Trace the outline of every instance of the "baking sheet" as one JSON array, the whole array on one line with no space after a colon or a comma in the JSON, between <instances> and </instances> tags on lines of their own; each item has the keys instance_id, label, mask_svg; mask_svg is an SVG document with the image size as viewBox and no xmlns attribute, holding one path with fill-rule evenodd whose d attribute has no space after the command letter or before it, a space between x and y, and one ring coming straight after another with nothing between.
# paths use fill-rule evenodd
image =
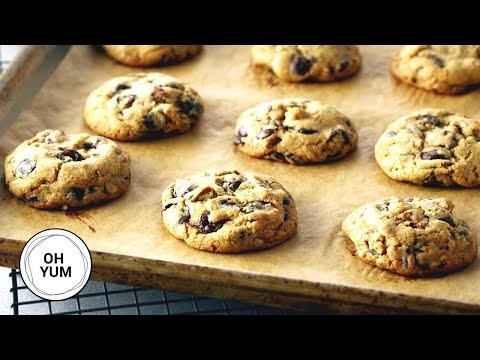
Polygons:
<instances>
[{"instance_id":1,"label":"baking sheet","mask_svg":"<svg viewBox=\"0 0 480 360\"><path fill-rule=\"evenodd\" d=\"M409 279L370 266L352 254L350 243L341 235L341 223L347 214L364 203L388 196L411 197L447 197L456 204L455 214L470 224L476 234L480 235L480 198L478 189L450 189L426 188L390 180L377 166L374 159L374 143L390 122L407 113L425 107L441 107L472 116L480 116L480 91L457 97L434 95L399 83L389 75L389 61L398 50L399 46L361 46L364 66L357 76L341 82L325 84L284 84L254 73L250 66L250 50L248 46L207 46L201 55L184 64L146 71L160 71L177 77L193 86L205 100L205 115L193 130L180 136L162 140L120 144L132 157L132 183L127 195L109 204L75 213L36 210L11 196L2 182L0 186L0 239L26 240L44 228L61 227L77 233L93 251L117 254L120 262L123 256L206 267L227 274L234 283L236 274L251 274L260 281L254 286L262 287L262 276L289 279L310 289L321 288L323 284L332 284L366 294L365 300L382 304L390 296L404 295L466 304L480 310L480 265L479 260L463 271L439 278ZM299 217L298 234L282 245L265 251L231 255L207 253L195 250L170 235L163 226L161 218L161 192L175 178L189 175L210 168L227 168L271 174L289 190L296 202ZM359 134L359 149L345 159L334 163L302 167L251 158L234 150L232 139L236 117L245 109L258 103L284 97L305 97L329 103L347 115L355 125ZM32 104L0 139L0 160L2 164L7 153L24 140L47 128L57 128L68 132L91 131L83 124L82 113L84 102L88 93L109 78L143 70L117 65L94 47L75 46L37 96Z\"/></svg>"}]
</instances>

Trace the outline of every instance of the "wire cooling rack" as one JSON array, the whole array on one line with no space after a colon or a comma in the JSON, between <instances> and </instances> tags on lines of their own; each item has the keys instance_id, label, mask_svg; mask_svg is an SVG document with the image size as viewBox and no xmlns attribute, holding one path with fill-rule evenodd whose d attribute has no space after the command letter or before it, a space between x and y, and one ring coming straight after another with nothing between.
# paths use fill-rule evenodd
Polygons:
<instances>
[{"instance_id":1,"label":"wire cooling rack","mask_svg":"<svg viewBox=\"0 0 480 360\"><path fill-rule=\"evenodd\" d=\"M202 297L180 293L93 281L89 281L83 290L72 298L62 301L49 301L41 299L34 294L25 286L18 270L12 270L10 276L12 281L13 311L15 315L144 315L271 315L303 314L303 312L256 305L236 301Z\"/></svg>"},{"instance_id":2,"label":"wire cooling rack","mask_svg":"<svg viewBox=\"0 0 480 360\"><path fill-rule=\"evenodd\" d=\"M62 301L49 301L39 298L26 287L18 270L13 269L10 274L12 284L11 291L13 299L12 308L15 315L123 315L187 315L200 314L223 315L257 315L304 314L304 312L255 305L237 301L203 297L186 294L94 281L89 281L82 291L72 298ZM20 46L0 45L0 72L6 67L21 47Z\"/></svg>"}]
</instances>

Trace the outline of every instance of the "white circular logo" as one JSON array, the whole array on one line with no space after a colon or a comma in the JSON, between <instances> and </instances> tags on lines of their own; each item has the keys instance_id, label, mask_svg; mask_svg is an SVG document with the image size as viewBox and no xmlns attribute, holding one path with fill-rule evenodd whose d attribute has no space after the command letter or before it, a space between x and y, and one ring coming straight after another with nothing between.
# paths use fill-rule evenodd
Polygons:
<instances>
[{"instance_id":1,"label":"white circular logo","mask_svg":"<svg viewBox=\"0 0 480 360\"><path fill-rule=\"evenodd\" d=\"M91 258L90 253L85 243L75 234L69 231L61 229L49 229L38 233L31 238L26 244L22 251L20 262L21 275L26 286L34 293L41 298L49 300L64 300L69 298L80 292L87 282L90 276L91 270Z\"/></svg>"}]
</instances>

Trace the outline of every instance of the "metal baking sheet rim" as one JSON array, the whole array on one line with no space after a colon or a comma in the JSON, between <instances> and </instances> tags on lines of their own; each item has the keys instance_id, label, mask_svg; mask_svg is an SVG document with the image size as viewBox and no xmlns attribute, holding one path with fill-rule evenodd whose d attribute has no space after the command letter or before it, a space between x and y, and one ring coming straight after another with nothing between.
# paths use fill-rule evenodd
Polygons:
<instances>
[{"instance_id":1,"label":"metal baking sheet rim","mask_svg":"<svg viewBox=\"0 0 480 360\"><path fill-rule=\"evenodd\" d=\"M217 276L218 271L208 266L201 266L185 263L173 263L166 261L145 259L136 257L122 255L123 264L117 260L121 257L116 254L105 252L92 251L93 266L92 279L106 281L111 281L133 285L145 285L145 279L148 283L157 282L159 287L170 286L168 290L189 291L203 295L216 295L221 296L223 292L211 291L213 287L219 286L227 288L240 289L253 295L239 296L238 300L245 300L267 305L292 306L292 300L300 308L315 310L328 308L330 303L340 303L372 306L380 311L387 309L403 312L407 311L434 313L480 313L480 307L475 304L451 301L436 298L405 295L398 292L388 291L381 292L373 290L328 283L316 283L265 275L254 275L250 273L239 271L222 271L223 275L228 275L230 281L226 282ZM20 254L26 240L0 238L0 266L13 267L18 268ZM143 267L148 270L140 271L134 267L141 259ZM171 280L184 283L179 287L171 287ZM270 289L261 288L266 281L270 284ZM104 263L110 264L115 263L120 265L114 269ZM265 292L265 298L259 297L258 292ZM192 278L191 273L199 275ZM278 299L272 299L278 294ZM192 285L197 288L192 290Z\"/></svg>"}]
</instances>

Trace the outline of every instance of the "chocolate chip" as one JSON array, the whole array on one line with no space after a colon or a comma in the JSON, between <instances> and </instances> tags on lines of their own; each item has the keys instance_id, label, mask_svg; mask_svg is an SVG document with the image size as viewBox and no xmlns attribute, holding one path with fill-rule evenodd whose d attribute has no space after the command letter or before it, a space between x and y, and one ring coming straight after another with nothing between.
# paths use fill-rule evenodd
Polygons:
<instances>
[{"instance_id":1,"label":"chocolate chip","mask_svg":"<svg viewBox=\"0 0 480 360\"><path fill-rule=\"evenodd\" d=\"M306 135L318 133L318 131L313 129L306 129L302 128L297 131L303 134L308 134Z\"/></svg>"},{"instance_id":2,"label":"chocolate chip","mask_svg":"<svg viewBox=\"0 0 480 360\"><path fill-rule=\"evenodd\" d=\"M238 189L238 188L244 181L245 180L240 178L232 182L227 180L225 180L223 181L221 186L234 192Z\"/></svg>"},{"instance_id":3,"label":"chocolate chip","mask_svg":"<svg viewBox=\"0 0 480 360\"><path fill-rule=\"evenodd\" d=\"M267 155L271 158L282 161L286 161L286 159L283 153L277 152L275 151L268 154L270 155Z\"/></svg>"},{"instance_id":4,"label":"chocolate chip","mask_svg":"<svg viewBox=\"0 0 480 360\"><path fill-rule=\"evenodd\" d=\"M422 253L425 251L420 248L426 244L422 241L416 241L413 247L413 251L416 253Z\"/></svg>"},{"instance_id":5,"label":"chocolate chip","mask_svg":"<svg viewBox=\"0 0 480 360\"><path fill-rule=\"evenodd\" d=\"M271 188L270 184L269 182L265 180L262 180L256 179L259 180L261 186L265 188Z\"/></svg>"},{"instance_id":6,"label":"chocolate chip","mask_svg":"<svg viewBox=\"0 0 480 360\"><path fill-rule=\"evenodd\" d=\"M197 102L193 99L189 99L185 100L178 100L176 104L179 109L188 116L198 117L200 114L203 110L203 105Z\"/></svg>"},{"instance_id":7,"label":"chocolate chip","mask_svg":"<svg viewBox=\"0 0 480 360\"><path fill-rule=\"evenodd\" d=\"M232 184L231 187L233 191L236 191L238 188L244 181L243 179L239 179L235 180Z\"/></svg>"},{"instance_id":8,"label":"chocolate chip","mask_svg":"<svg viewBox=\"0 0 480 360\"><path fill-rule=\"evenodd\" d=\"M426 160L436 160L440 159L444 160L447 159L446 155L438 152L437 150L431 150L433 151L429 151L422 153L421 154L421 159Z\"/></svg>"},{"instance_id":9,"label":"chocolate chip","mask_svg":"<svg viewBox=\"0 0 480 360\"><path fill-rule=\"evenodd\" d=\"M23 198L25 201L30 202L35 202L39 201L39 198L36 196L30 196L24 195Z\"/></svg>"},{"instance_id":10,"label":"chocolate chip","mask_svg":"<svg viewBox=\"0 0 480 360\"><path fill-rule=\"evenodd\" d=\"M237 132L238 136L243 137L247 137L248 135L247 131L242 127L240 127Z\"/></svg>"},{"instance_id":11,"label":"chocolate chip","mask_svg":"<svg viewBox=\"0 0 480 360\"><path fill-rule=\"evenodd\" d=\"M95 192L96 190L96 186L91 185L91 186L88 187L88 192L91 193Z\"/></svg>"},{"instance_id":12,"label":"chocolate chip","mask_svg":"<svg viewBox=\"0 0 480 360\"><path fill-rule=\"evenodd\" d=\"M73 195L76 200L80 201L84 198L85 194L85 190L80 188L72 188L71 191Z\"/></svg>"},{"instance_id":13,"label":"chocolate chip","mask_svg":"<svg viewBox=\"0 0 480 360\"><path fill-rule=\"evenodd\" d=\"M276 145L283 140L280 137L276 136L269 138L269 146L273 146L272 147Z\"/></svg>"},{"instance_id":14,"label":"chocolate chip","mask_svg":"<svg viewBox=\"0 0 480 360\"><path fill-rule=\"evenodd\" d=\"M152 130L156 128L156 124L154 119L152 115L146 115L148 116L144 117L142 121L146 128L150 130Z\"/></svg>"},{"instance_id":15,"label":"chocolate chip","mask_svg":"<svg viewBox=\"0 0 480 360\"><path fill-rule=\"evenodd\" d=\"M328 141L330 141L337 136L340 135L342 136L344 141L342 142L346 145L350 143L350 138L349 134L345 131L341 129L335 129L331 134L327 140Z\"/></svg>"},{"instance_id":16,"label":"chocolate chip","mask_svg":"<svg viewBox=\"0 0 480 360\"><path fill-rule=\"evenodd\" d=\"M200 232L205 233L205 234L215 232L219 230L224 225L227 220L223 220L216 222L210 222L208 217L210 213L208 210L204 215L202 215L199 221L198 226Z\"/></svg>"},{"instance_id":17,"label":"chocolate chip","mask_svg":"<svg viewBox=\"0 0 480 360\"><path fill-rule=\"evenodd\" d=\"M234 145L243 145L244 143L241 136L236 135L234 138L234 142L233 140Z\"/></svg>"},{"instance_id":18,"label":"chocolate chip","mask_svg":"<svg viewBox=\"0 0 480 360\"><path fill-rule=\"evenodd\" d=\"M350 138L349 134L345 131L344 130L340 130L342 135L344 139L344 144L346 145L350 143Z\"/></svg>"},{"instance_id":19,"label":"chocolate chip","mask_svg":"<svg viewBox=\"0 0 480 360\"><path fill-rule=\"evenodd\" d=\"M425 183L427 186L438 187L444 186L444 184L440 181L439 181L435 175L430 175L425 181Z\"/></svg>"},{"instance_id":20,"label":"chocolate chip","mask_svg":"<svg viewBox=\"0 0 480 360\"><path fill-rule=\"evenodd\" d=\"M447 262L442 262L436 267L441 270L445 268L447 264Z\"/></svg>"},{"instance_id":21,"label":"chocolate chip","mask_svg":"<svg viewBox=\"0 0 480 360\"><path fill-rule=\"evenodd\" d=\"M328 161L330 161L336 160L342 157L342 153L341 151L337 151L335 154L331 155L330 154L327 158Z\"/></svg>"},{"instance_id":22,"label":"chocolate chip","mask_svg":"<svg viewBox=\"0 0 480 360\"><path fill-rule=\"evenodd\" d=\"M295 164L296 162L295 156L291 153L287 153L289 152L284 153L273 151L268 154L267 157L274 160L282 161Z\"/></svg>"},{"instance_id":23,"label":"chocolate chip","mask_svg":"<svg viewBox=\"0 0 480 360\"><path fill-rule=\"evenodd\" d=\"M313 64L313 58L302 55L297 54L292 57L290 61L290 70L292 74L301 76L306 74L311 68Z\"/></svg>"},{"instance_id":24,"label":"chocolate chip","mask_svg":"<svg viewBox=\"0 0 480 360\"><path fill-rule=\"evenodd\" d=\"M230 201L226 199L222 199L220 200L219 200L218 204L224 206L233 206L238 205L234 202Z\"/></svg>"},{"instance_id":25,"label":"chocolate chip","mask_svg":"<svg viewBox=\"0 0 480 360\"><path fill-rule=\"evenodd\" d=\"M165 85L167 87L174 88L172 89L184 90L184 88L185 88L183 84L177 83L170 83Z\"/></svg>"},{"instance_id":26,"label":"chocolate chip","mask_svg":"<svg viewBox=\"0 0 480 360\"><path fill-rule=\"evenodd\" d=\"M274 129L266 128L264 128L260 130L256 137L258 139L262 139L266 138L270 136L276 132Z\"/></svg>"},{"instance_id":27,"label":"chocolate chip","mask_svg":"<svg viewBox=\"0 0 480 360\"><path fill-rule=\"evenodd\" d=\"M390 202L386 201L388 202L383 202L382 204L378 205L377 204L377 209L383 211L387 211L389 208Z\"/></svg>"},{"instance_id":28,"label":"chocolate chip","mask_svg":"<svg viewBox=\"0 0 480 360\"><path fill-rule=\"evenodd\" d=\"M261 210L264 209L264 205L268 203L267 202L261 201L257 202L253 202L249 204L251 206L257 210Z\"/></svg>"},{"instance_id":29,"label":"chocolate chip","mask_svg":"<svg viewBox=\"0 0 480 360\"><path fill-rule=\"evenodd\" d=\"M178 224L185 224L189 222L191 217L190 213L189 212L188 208L185 210L187 210L186 213L183 214L180 218L178 222L180 223Z\"/></svg>"},{"instance_id":30,"label":"chocolate chip","mask_svg":"<svg viewBox=\"0 0 480 360\"><path fill-rule=\"evenodd\" d=\"M188 193L194 190L198 187L198 186L194 184L192 185L191 185L183 192L181 196L183 197L184 196ZM211 188L210 189L211 191Z\"/></svg>"},{"instance_id":31,"label":"chocolate chip","mask_svg":"<svg viewBox=\"0 0 480 360\"><path fill-rule=\"evenodd\" d=\"M166 101L166 94L165 90L161 87L156 87L151 95L153 99L156 103L165 103Z\"/></svg>"},{"instance_id":32,"label":"chocolate chip","mask_svg":"<svg viewBox=\"0 0 480 360\"><path fill-rule=\"evenodd\" d=\"M442 126L442 121L438 118L429 118L426 122L426 124L438 127L441 126Z\"/></svg>"},{"instance_id":33,"label":"chocolate chip","mask_svg":"<svg viewBox=\"0 0 480 360\"><path fill-rule=\"evenodd\" d=\"M165 211L174 205L174 203L170 203L166 205L165 205L163 209L163 211Z\"/></svg>"},{"instance_id":34,"label":"chocolate chip","mask_svg":"<svg viewBox=\"0 0 480 360\"><path fill-rule=\"evenodd\" d=\"M341 72L348 68L351 63L348 57L343 57L339 64L338 68L338 72Z\"/></svg>"},{"instance_id":35,"label":"chocolate chip","mask_svg":"<svg viewBox=\"0 0 480 360\"><path fill-rule=\"evenodd\" d=\"M379 254L375 251L376 250L371 249L370 250L369 248L368 253L375 256Z\"/></svg>"},{"instance_id":36,"label":"chocolate chip","mask_svg":"<svg viewBox=\"0 0 480 360\"><path fill-rule=\"evenodd\" d=\"M443 60L437 57L433 56L429 56L427 57L435 63L435 64L441 68L444 68L445 66L445 64Z\"/></svg>"},{"instance_id":37,"label":"chocolate chip","mask_svg":"<svg viewBox=\"0 0 480 360\"><path fill-rule=\"evenodd\" d=\"M16 169L16 172L22 174L22 175L26 175L30 173L34 170L36 166L36 162L34 160L27 158L20 162Z\"/></svg>"},{"instance_id":38,"label":"chocolate chip","mask_svg":"<svg viewBox=\"0 0 480 360\"><path fill-rule=\"evenodd\" d=\"M127 84L122 84L124 83L117 85L114 91L113 95L115 95L124 90L132 88L131 87L131 86Z\"/></svg>"},{"instance_id":39,"label":"chocolate chip","mask_svg":"<svg viewBox=\"0 0 480 360\"><path fill-rule=\"evenodd\" d=\"M262 210L264 209L267 202L261 201L254 201L249 203L243 207L242 211L248 214L249 213L253 212L256 210Z\"/></svg>"},{"instance_id":40,"label":"chocolate chip","mask_svg":"<svg viewBox=\"0 0 480 360\"><path fill-rule=\"evenodd\" d=\"M243 145L244 143L242 139L243 137L247 137L248 135L248 134L243 127L240 127L237 132L237 134L234 139L234 144L237 145Z\"/></svg>"},{"instance_id":41,"label":"chocolate chip","mask_svg":"<svg viewBox=\"0 0 480 360\"><path fill-rule=\"evenodd\" d=\"M290 204L290 200L288 198L284 198L282 203L284 206L288 206Z\"/></svg>"},{"instance_id":42,"label":"chocolate chip","mask_svg":"<svg viewBox=\"0 0 480 360\"><path fill-rule=\"evenodd\" d=\"M124 96L120 97L117 97L117 103L120 103L121 101L125 101L125 104L123 105L123 109L130 108L133 104L137 98L137 96L132 94Z\"/></svg>"},{"instance_id":43,"label":"chocolate chip","mask_svg":"<svg viewBox=\"0 0 480 360\"><path fill-rule=\"evenodd\" d=\"M429 125L436 126L442 126L442 121L440 118L427 114L423 115L421 115L417 117L417 120L426 120L425 123Z\"/></svg>"},{"instance_id":44,"label":"chocolate chip","mask_svg":"<svg viewBox=\"0 0 480 360\"><path fill-rule=\"evenodd\" d=\"M76 161L80 161L84 159L83 158L80 153L75 150L66 150L64 151L63 151L57 155L57 158L63 161L69 158L76 162Z\"/></svg>"},{"instance_id":45,"label":"chocolate chip","mask_svg":"<svg viewBox=\"0 0 480 360\"><path fill-rule=\"evenodd\" d=\"M289 217L288 213L286 212L285 212L283 220L284 222L288 221Z\"/></svg>"},{"instance_id":46,"label":"chocolate chip","mask_svg":"<svg viewBox=\"0 0 480 360\"><path fill-rule=\"evenodd\" d=\"M96 149L96 146L93 144L89 142L85 142L87 143L84 143L83 147L85 151L86 150L87 151L92 149Z\"/></svg>"},{"instance_id":47,"label":"chocolate chip","mask_svg":"<svg viewBox=\"0 0 480 360\"><path fill-rule=\"evenodd\" d=\"M450 226L455 227L456 227L456 225L452 218L448 217L443 217L445 218L441 218L438 220L448 223Z\"/></svg>"},{"instance_id":48,"label":"chocolate chip","mask_svg":"<svg viewBox=\"0 0 480 360\"><path fill-rule=\"evenodd\" d=\"M419 263L417 259L415 258L416 259L415 263L416 261L416 266L420 268L421 270L428 271L430 268L429 264L423 264Z\"/></svg>"},{"instance_id":49,"label":"chocolate chip","mask_svg":"<svg viewBox=\"0 0 480 360\"><path fill-rule=\"evenodd\" d=\"M397 135L397 133L393 131L389 131L387 134L388 136L393 137Z\"/></svg>"}]
</instances>

